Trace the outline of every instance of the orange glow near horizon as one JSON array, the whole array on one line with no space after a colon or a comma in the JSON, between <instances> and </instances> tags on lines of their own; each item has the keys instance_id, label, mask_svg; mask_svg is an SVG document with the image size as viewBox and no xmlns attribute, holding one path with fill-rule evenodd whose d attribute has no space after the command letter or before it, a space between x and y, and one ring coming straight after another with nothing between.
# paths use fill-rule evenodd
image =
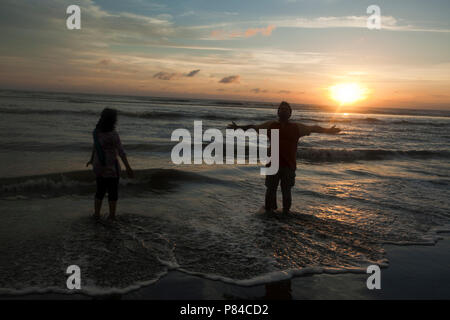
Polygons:
<instances>
[{"instance_id":1,"label":"orange glow near horizon","mask_svg":"<svg viewBox=\"0 0 450 320\"><path fill-rule=\"evenodd\" d=\"M330 97L341 105L350 105L358 101L367 99L368 89L364 87L357 83L340 83L335 85L334 85L329 88L330 93Z\"/></svg>"}]
</instances>

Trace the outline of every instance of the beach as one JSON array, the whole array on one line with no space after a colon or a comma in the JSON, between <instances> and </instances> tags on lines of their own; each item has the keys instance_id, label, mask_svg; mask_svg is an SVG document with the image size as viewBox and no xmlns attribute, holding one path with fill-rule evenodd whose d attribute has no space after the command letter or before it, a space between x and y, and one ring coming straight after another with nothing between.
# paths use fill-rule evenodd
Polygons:
<instances>
[{"instance_id":1,"label":"beach","mask_svg":"<svg viewBox=\"0 0 450 320\"><path fill-rule=\"evenodd\" d=\"M390 246L386 247L389 260L389 267L382 269L382 288L378 290L368 290L366 286L367 274L323 274L294 278L289 281L274 282L268 285L261 285L250 287L244 287L206 279L176 271L172 271L155 283L125 294L116 294L94 297L78 294L33 294L13 297L1 295L0 299L78 299L82 300L91 299L142 300L232 300L236 299L249 300L315 300L321 300L398 299L450 299L450 275L448 271L450 267L450 259L448 253L450 249L450 238L448 233L442 233L442 239L434 246Z\"/></svg>"},{"instance_id":2,"label":"beach","mask_svg":"<svg viewBox=\"0 0 450 320\"><path fill-rule=\"evenodd\" d=\"M259 214L264 201L265 184L258 164L174 164L171 160L171 150L177 142L171 140L171 133L178 128L193 130L194 121L203 120L203 130L215 128L223 132L231 120L240 124L260 123L277 117L271 104L249 102L32 92L2 91L0 98L0 158L3 164L0 170L0 244L1 258L0 291L2 297L66 298L181 299L257 299L265 297L265 287L269 285L269 296L275 298L320 299L448 297L448 289L428 290L447 276L443 269L448 268L448 240L437 241L449 227L449 136L450 116L444 111L372 110L365 113L339 114L304 105L294 105L293 120L307 125L336 126L342 130L338 135L313 134L299 140L292 215ZM92 132L101 111L105 106L113 106L119 110L118 131L131 164L135 170L135 179L120 178L117 221L109 223L102 218L100 223L91 219L96 176L85 165L92 149ZM68 294L66 269L73 264L81 269L82 295ZM382 267L382 289L379 294L366 288L367 266L376 264ZM281 290L268 284L280 282ZM246 141L247 147L256 141Z\"/></svg>"},{"instance_id":3,"label":"beach","mask_svg":"<svg viewBox=\"0 0 450 320\"><path fill-rule=\"evenodd\" d=\"M296 300L363 299L450 299L450 273L450 258L448 254L450 247L450 238L448 234L443 234L443 239L434 246L388 246L386 250L389 261L389 267L381 269L381 290L368 290L366 284L368 274L324 274L293 278L289 281L276 282L269 285L263 285L252 287L240 287L189 276L179 272L175 272L162 279L157 284L136 291L122 297L122 299L218 299L290 299ZM286 293L290 287L290 294Z\"/></svg>"}]
</instances>

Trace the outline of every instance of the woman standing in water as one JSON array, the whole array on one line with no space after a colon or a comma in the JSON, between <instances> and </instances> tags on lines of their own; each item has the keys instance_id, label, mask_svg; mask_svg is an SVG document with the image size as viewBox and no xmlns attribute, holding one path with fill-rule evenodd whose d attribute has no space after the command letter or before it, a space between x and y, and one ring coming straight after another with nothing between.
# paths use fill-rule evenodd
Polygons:
<instances>
[{"instance_id":1,"label":"woman standing in water","mask_svg":"<svg viewBox=\"0 0 450 320\"><path fill-rule=\"evenodd\" d=\"M91 157L86 166L93 164L93 170L96 176L96 183L97 187L95 195L95 210L94 217L99 219L103 199L106 192L108 192L109 210L109 214L108 219L115 220L116 207L118 196L118 188L121 168L117 156L121 158L126 168L129 177L133 178L134 174L129 164L118 134L115 130L117 119L117 110L106 107L102 112L99 120L93 133L93 138L94 142Z\"/></svg>"}]
</instances>

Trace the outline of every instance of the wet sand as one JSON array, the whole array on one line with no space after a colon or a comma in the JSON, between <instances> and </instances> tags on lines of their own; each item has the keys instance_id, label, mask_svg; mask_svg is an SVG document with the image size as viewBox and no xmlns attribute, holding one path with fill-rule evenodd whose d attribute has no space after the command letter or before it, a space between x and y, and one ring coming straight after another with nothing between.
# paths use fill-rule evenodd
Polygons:
<instances>
[{"instance_id":1,"label":"wet sand","mask_svg":"<svg viewBox=\"0 0 450 320\"><path fill-rule=\"evenodd\" d=\"M189 275L179 271L171 271L157 282L153 284L123 295L113 295L98 297L93 299L109 299L170 300L196 300L211 299L215 300L240 299L292 299L296 300L305 299L450 299L450 234L441 234L443 239L433 246L399 246L389 245L385 246L390 266L381 270L381 290L369 290L365 284L369 274L321 274L294 278L290 280L249 287L244 287L206 279L200 277ZM32 294L23 296L9 297L0 297L2 299L92 299L94 298L78 294Z\"/></svg>"}]
</instances>

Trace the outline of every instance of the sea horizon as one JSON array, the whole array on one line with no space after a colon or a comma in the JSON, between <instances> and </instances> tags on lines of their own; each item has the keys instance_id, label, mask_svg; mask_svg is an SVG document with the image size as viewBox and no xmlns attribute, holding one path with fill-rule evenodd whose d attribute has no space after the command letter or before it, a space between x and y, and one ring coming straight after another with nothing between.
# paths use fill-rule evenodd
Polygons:
<instances>
[{"instance_id":1,"label":"sea horizon","mask_svg":"<svg viewBox=\"0 0 450 320\"><path fill-rule=\"evenodd\" d=\"M19 92L36 93L78 95L95 96L128 97L135 98L160 99L176 101L191 100L200 100L230 103L230 107L234 105L251 108L277 108L280 101L276 100L272 101L241 99L231 98L214 98L200 97L178 96L174 96L135 94L119 94L109 93L87 92L75 92L51 90L16 89L8 89L0 88L0 92ZM415 108L404 106L372 106L359 108L358 106L354 106L353 109L346 111L339 111L339 106L311 104L305 104L297 101L293 102L289 101L294 110L309 109L326 111L332 113L344 113L379 114L418 115L436 117L450 117L450 106L423 109L422 105Z\"/></svg>"}]
</instances>

